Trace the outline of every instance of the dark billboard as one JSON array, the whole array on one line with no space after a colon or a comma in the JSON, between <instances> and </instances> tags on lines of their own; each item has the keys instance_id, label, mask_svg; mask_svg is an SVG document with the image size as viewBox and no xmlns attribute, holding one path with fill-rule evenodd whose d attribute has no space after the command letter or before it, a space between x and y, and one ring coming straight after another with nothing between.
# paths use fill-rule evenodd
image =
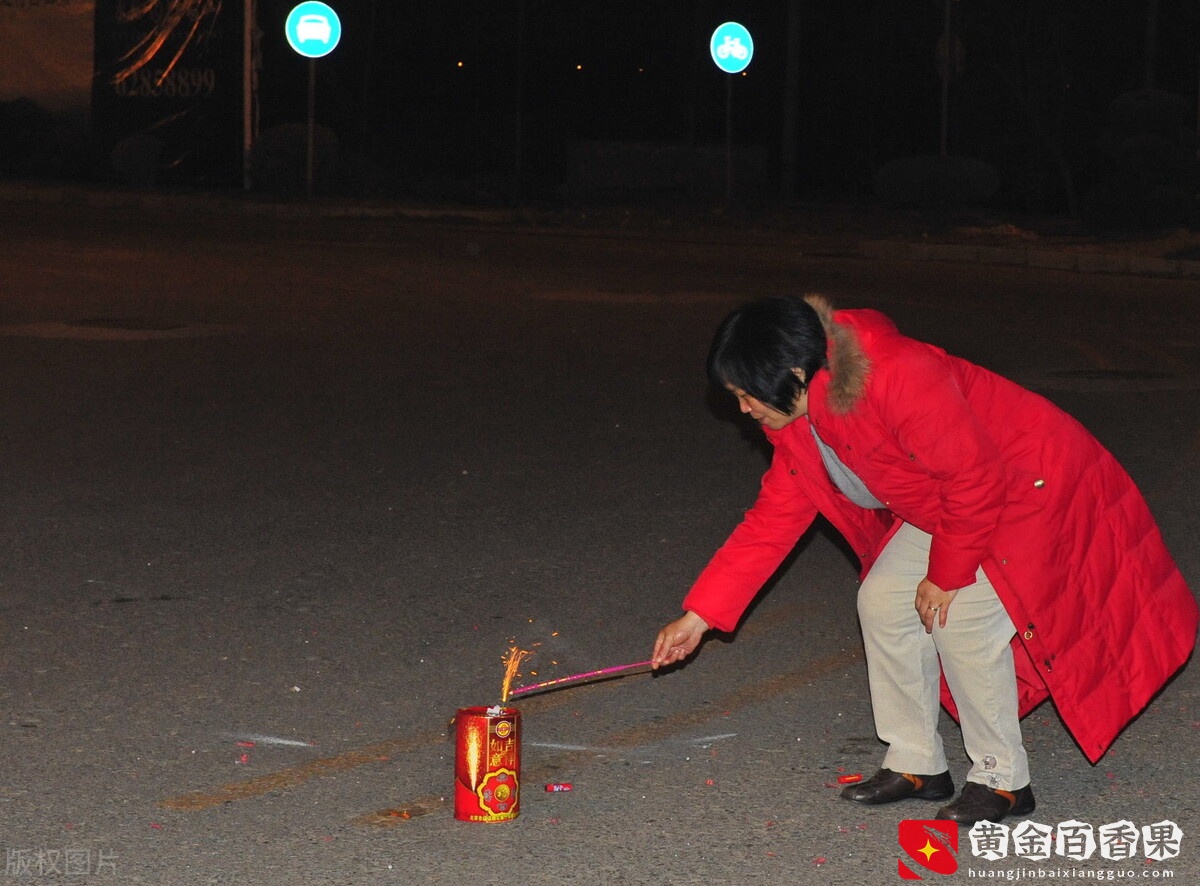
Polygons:
<instances>
[{"instance_id":1,"label":"dark billboard","mask_svg":"<svg viewBox=\"0 0 1200 886\"><path fill-rule=\"evenodd\" d=\"M244 26L248 0L96 0L92 108L93 129L109 150L114 176L137 183L232 185L241 181L243 145Z\"/></svg>"}]
</instances>

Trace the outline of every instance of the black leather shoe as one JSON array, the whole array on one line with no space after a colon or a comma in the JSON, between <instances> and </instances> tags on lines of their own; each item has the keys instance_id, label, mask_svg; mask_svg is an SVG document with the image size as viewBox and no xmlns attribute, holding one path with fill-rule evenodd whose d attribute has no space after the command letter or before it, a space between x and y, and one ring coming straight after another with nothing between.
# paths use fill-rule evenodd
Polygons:
<instances>
[{"instance_id":1,"label":"black leather shoe","mask_svg":"<svg viewBox=\"0 0 1200 886\"><path fill-rule=\"evenodd\" d=\"M1009 815L1028 815L1034 811L1036 804L1030 784L1014 792L991 788L974 782L967 782L958 798L948 805L938 810L935 818L955 821L964 825L972 825L980 821L998 822Z\"/></svg>"},{"instance_id":2,"label":"black leather shoe","mask_svg":"<svg viewBox=\"0 0 1200 886\"><path fill-rule=\"evenodd\" d=\"M907 773L899 773L883 768L865 782L849 786L842 791L841 798L868 805L875 805L889 803L904 799L943 800L954 795L954 785L948 771L935 775L915 775Z\"/></svg>"}]
</instances>

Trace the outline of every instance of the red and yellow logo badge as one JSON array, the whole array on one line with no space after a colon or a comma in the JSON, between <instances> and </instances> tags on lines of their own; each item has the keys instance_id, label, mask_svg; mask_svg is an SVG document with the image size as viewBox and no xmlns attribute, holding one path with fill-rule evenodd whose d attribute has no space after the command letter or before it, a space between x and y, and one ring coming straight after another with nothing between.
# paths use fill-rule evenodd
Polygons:
<instances>
[{"instance_id":1,"label":"red and yellow logo badge","mask_svg":"<svg viewBox=\"0 0 1200 886\"><path fill-rule=\"evenodd\" d=\"M511 735L513 730L513 723L508 720L501 720L495 724L495 733L498 738L505 739Z\"/></svg>"},{"instance_id":2,"label":"red and yellow logo badge","mask_svg":"<svg viewBox=\"0 0 1200 886\"><path fill-rule=\"evenodd\" d=\"M493 815L504 815L510 813L516 805L518 791L516 773L507 769L501 769L489 773L477 789L477 793L481 806Z\"/></svg>"},{"instance_id":3,"label":"red and yellow logo badge","mask_svg":"<svg viewBox=\"0 0 1200 886\"><path fill-rule=\"evenodd\" d=\"M900 847L906 851L913 862L926 872L942 875L950 875L958 870L957 858L959 839L958 825L954 821L931 820L904 820L900 822L898 839ZM898 859L898 873L903 880L924 880L922 876L911 869L903 859Z\"/></svg>"}]
</instances>

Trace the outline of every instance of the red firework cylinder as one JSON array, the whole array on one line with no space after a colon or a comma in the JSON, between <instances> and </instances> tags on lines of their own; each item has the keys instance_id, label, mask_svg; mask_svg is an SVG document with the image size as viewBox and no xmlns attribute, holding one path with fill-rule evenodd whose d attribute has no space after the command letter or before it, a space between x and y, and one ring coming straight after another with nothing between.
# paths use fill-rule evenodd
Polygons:
<instances>
[{"instance_id":1,"label":"red firework cylinder","mask_svg":"<svg viewBox=\"0 0 1200 886\"><path fill-rule=\"evenodd\" d=\"M467 821L492 822L515 819L519 813L520 741L520 713L518 709L496 706L458 709L456 717L455 805L455 819Z\"/></svg>"}]
</instances>

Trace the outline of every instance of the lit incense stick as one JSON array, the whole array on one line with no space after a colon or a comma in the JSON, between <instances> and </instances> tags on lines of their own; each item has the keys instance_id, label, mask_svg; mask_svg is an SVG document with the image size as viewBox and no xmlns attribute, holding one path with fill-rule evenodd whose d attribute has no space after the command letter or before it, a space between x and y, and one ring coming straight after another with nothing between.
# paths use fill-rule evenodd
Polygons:
<instances>
[{"instance_id":1,"label":"lit incense stick","mask_svg":"<svg viewBox=\"0 0 1200 886\"><path fill-rule=\"evenodd\" d=\"M610 677L640 668L647 667L652 664L652 660L645 661L585 672L520 687L509 692L509 696L513 697L547 689L561 687L565 685L603 677Z\"/></svg>"}]
</instances>

